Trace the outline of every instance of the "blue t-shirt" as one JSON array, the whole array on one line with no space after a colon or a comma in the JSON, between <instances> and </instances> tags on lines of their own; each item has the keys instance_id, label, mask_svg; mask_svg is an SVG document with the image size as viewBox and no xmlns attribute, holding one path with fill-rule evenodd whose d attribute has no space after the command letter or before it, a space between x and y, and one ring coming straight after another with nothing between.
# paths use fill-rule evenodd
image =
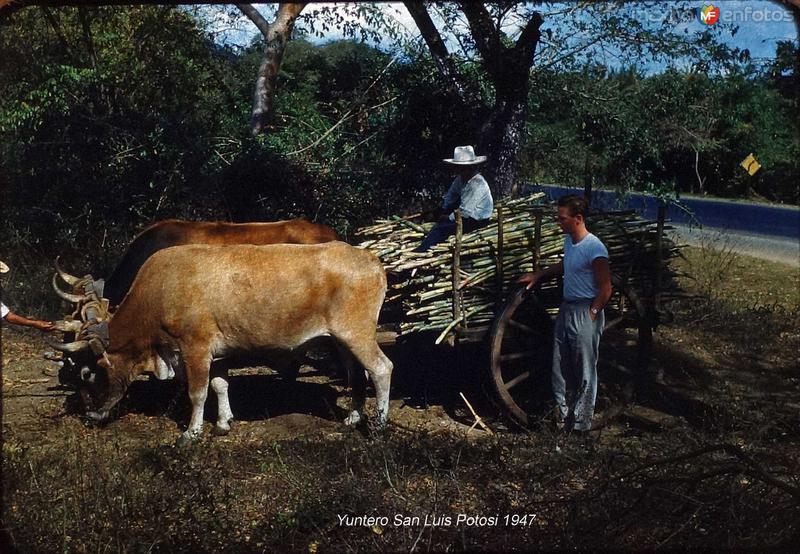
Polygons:
<instances>
[{"instance_id":1,"label":"blue t-shirt","mask_svg":"<svg viewBox=\"0 0 800 554\"><path fill-rule=\"evenodd\" d=\"M594 275L592 264L593 260L600 257L609 258L607 247L594 235L590 233L577 243L573 244L571 236L567 235L564 242L564 299L570 301L595 298L599 291Z\"/></svg>"}]
</instances>

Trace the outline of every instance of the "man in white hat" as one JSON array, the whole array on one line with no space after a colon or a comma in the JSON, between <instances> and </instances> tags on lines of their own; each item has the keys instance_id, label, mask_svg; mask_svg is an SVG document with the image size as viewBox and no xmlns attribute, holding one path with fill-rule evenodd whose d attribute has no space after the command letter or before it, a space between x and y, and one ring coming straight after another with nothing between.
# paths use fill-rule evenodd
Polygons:
<instances>
[{"instance_id":1,"label":"man in white hat","mask_svg":"<svg viewBox=\"0 0 800 554\"><path fill-rule=\"evenodd\" d=\"M16 314L9 309L5 304L0 301L0 318L13 324L31 327L44 331L52 331L54 327L53 322L25 318ZM9 268L4 262L0 261L0 275L8 272Z\"/></svg>"},{"instance_id":2,"label":"man in white hat","mask_svg":"<svg viewBox=\"0 0 800 554\"><path fill-rule=\"evenodd\" d=\"M470 232L480 227L488 221L492 213L493 207L493 200L489 186L484 177L479 173L478 166L487 160L487 156L476 156L472 146L459 146L455 148L453 158L442 160L454 167L456 175L445 197L442 206L439 211L443 216L425 238L415 252L425 252L432 246L443 241L449 236L455 233L456 228L454 210L460 208L464 232Z\"/></svg>"}]
</instances>

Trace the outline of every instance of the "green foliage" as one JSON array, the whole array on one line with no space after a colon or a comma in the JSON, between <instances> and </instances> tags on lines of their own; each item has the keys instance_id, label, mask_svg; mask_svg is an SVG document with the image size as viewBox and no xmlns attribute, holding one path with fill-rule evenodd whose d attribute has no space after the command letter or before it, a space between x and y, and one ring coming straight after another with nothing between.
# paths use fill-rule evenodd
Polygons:
<instances>
[{"instance_id":1,"label":"green foliage","mask_svg":"<svg viewBox=\"0 0 800 554\"><path fill-rule=\"evenodd\" d=\"M710 76L695 72L685 73L671 69L660 74L645 76L633 69L610 73L601 67L588 66L579 72L549 72L535 76L526 131L531 139L522 154L523 175L534 180L581 185L587 172L598 183L622 190L647 190L648 183L675 184L678 191L729 196L750 196L754 193L776 201L798 203L796 182L799 172L800 148L795 99L780 90L766 72L749 67L725 76ZM762 170L752 178L738 165L751 151L762 164Z\"/></svg>"}]
</instances>

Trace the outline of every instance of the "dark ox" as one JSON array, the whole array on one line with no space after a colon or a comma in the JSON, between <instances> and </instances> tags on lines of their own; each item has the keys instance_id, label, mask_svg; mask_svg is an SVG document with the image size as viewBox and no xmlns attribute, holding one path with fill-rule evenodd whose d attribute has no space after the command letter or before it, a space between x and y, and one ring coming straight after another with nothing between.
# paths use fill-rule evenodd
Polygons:
<instances>
[{"instance_id":1,"label":"dark ox","mask_svg":"<svg viewBox=\"0 0 800 554\"><path fill-rule=\"evenodd\" d=\"M118 305L126 295L138 272L146 260L157 251L173 246L192 244L226 245L233 244L251 244L256 245L279 244L315 244L340 240L334 230L325 225L312 223L303 219L297 219L275 222L253 223L200 222L171 219L157 222L148 227L136 236L123 258L105 284L104 295L112 306Z\"/></svg>"},{"instance_id":2,"label":"dark ox","mask_svg":"<svg viewBox=\"0 0 800 554\"><path fill-rule=\"evenodd\" d=\"M226 374L211 373L211 361L240 353L295 349L317 336L332 336L343 351L352 388L352 410L344 422L350 426L362 420L367 374L375 385L379 425L383 425L387 418L392 364L379 348L376 339L377 319L386 293L386 277L381 262L371 253L338 241L320 245L224 246L191 245L168 248L154 254L143 265L130 290L108 325L108 345L104 351L92 345L98 356L93 395L100 408L88 416L104 421L136 376L149 371L161 379L177 374L185 377L193 409L188 429L181 436L178 443L185 443L200 435L209 384L218 396L219 410L215 433L228 433L233 416L228 399ZM90 348L88 340L64 346L72 350ZM353 372L353 358L367 370Z\"/></svg>"}]
</instances>

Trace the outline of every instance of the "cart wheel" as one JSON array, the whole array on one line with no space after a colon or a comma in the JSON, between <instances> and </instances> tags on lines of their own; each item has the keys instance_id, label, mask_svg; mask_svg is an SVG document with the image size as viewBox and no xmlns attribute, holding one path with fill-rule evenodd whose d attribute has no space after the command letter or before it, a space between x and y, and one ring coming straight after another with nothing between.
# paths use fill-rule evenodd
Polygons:
<instances>
[{"instance_id":1,"label":"cart wheel","mask_svg":"<svg viewBox=\"0 0 800 554\"><path fill-rule=\"evenodd\" d=\"M514 422L526 427L531 424L530 414L537 413L550 396L549 371L551 363L553 320L533 293L523 287L512 296L494 322L490 337L491 356L490 360L491 382L496 398L500 402L501 407Z\"/></svg>"},{"instance_id":2,"label":"cart wheel","mask_svg":"<svg viewBox=\"0 0 800 554\"><path fill-rule=\"evenodd\" d=\"M491 381L496 396L509 417L515 422L525 427L531 427L533 414L543 414L543 409L551 399L550 372L552 360L552 337L554 322L535 295L523 288L512 296L494 322L491 333L491 356L490 361ZM635 292L624 285L618 275L612 275L613 294L605 309L606 324L600 343L599 368L611 367L633 376L645 371L652 342L652 333L642 304Z\"/></svg>"},{"instance_id":3,"label":"cart wheel","mask_svg":"<svg viewBox=\"0 0 800 554\"><path fill-rule=\"evenodd\" d=\"M625 285L617 274L612 274L613 293L604 310L605 316L605 326L600 342L600 349L598 363L600 370L607 369L616 370L633 377L643 377L648 367L652 344L652 330L645 307L634 290Z\"/></svg>"}]
</instances>

